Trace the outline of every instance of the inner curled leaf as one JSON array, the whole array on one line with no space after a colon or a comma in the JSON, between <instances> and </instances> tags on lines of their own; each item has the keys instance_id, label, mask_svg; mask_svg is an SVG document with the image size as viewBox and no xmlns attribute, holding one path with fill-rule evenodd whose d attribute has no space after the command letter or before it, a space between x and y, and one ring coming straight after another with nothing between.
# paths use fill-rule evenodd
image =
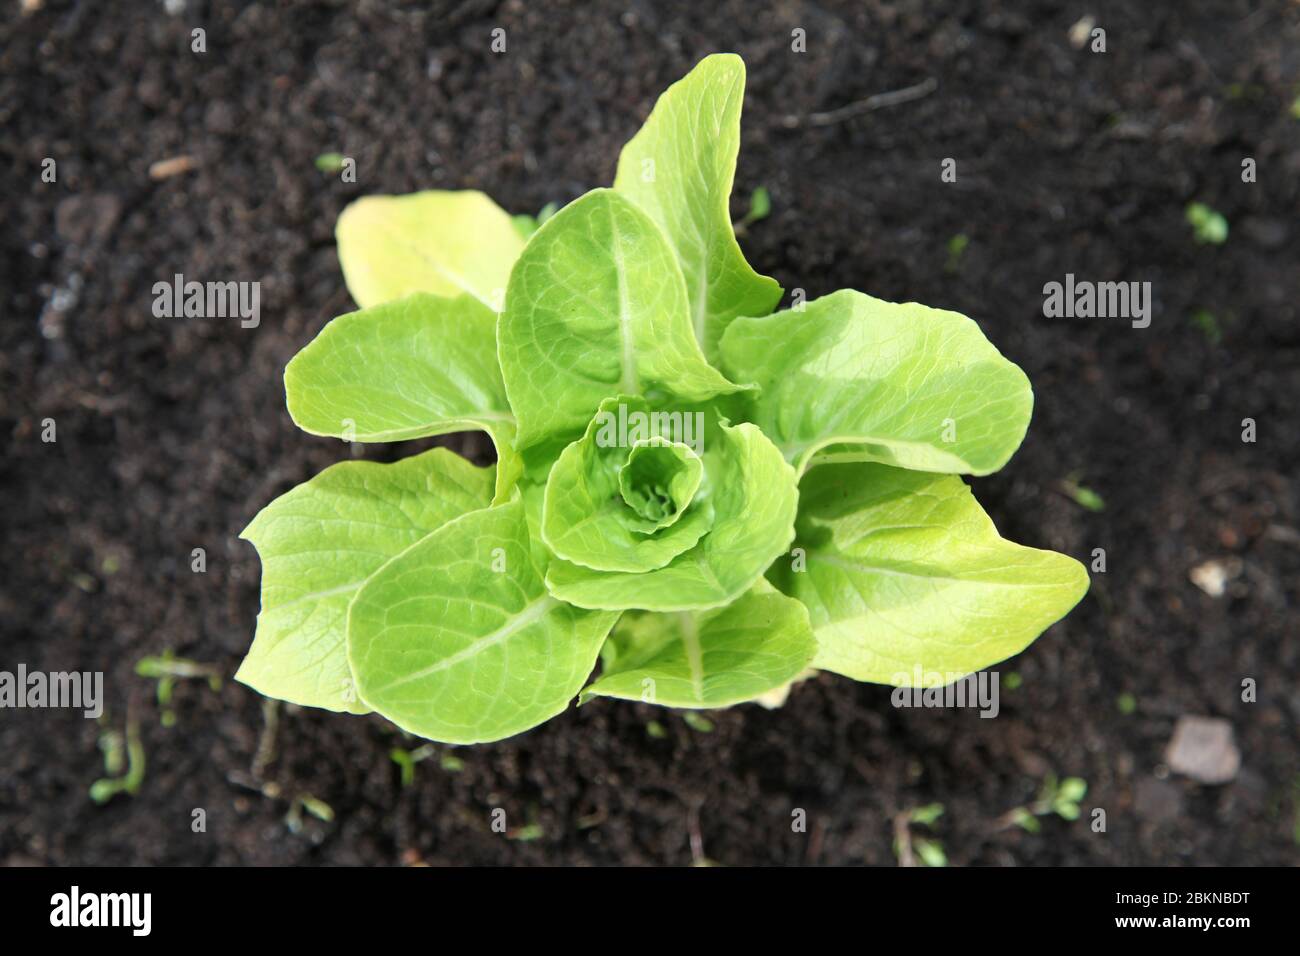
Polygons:
<instances>
[{"instance_id":1,"label":"inner curled leaf","mask_svg":"<svg viewBox=\"0 0 1300 956\"><path fill-rule=\"evenodd\" d=\"M713 527L714 508L707 495L697 493L704 481L704 463L689 445L669 440L655 423L657 414L643 398L623 395L605 400L582 437L566 447L549 474L542 508L541 531L545 543L556 555L579 566L595 570L639 573L659 568L694 546Z\"/></svg>"},{"instance_id":2,"label":"inner curled leaf","mask_svg":"<svg viewBox=\"0 0 1300 956\"><path fill-rule=\"evenodd\" d=\"M620 494L626 505L647 522L647 526L632 529L648 534L669 526L676 522L690 504L700 485L703 475L703 465L699 457L685 445L657 437L637 445L630 451L627 461L618 476Z\"/></svg>"}]
</instances>

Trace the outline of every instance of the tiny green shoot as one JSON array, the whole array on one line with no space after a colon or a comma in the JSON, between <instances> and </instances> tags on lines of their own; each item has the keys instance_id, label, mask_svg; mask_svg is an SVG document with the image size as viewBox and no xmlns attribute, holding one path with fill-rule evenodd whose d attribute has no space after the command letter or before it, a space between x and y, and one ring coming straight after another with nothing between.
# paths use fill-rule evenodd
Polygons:
<instances>
[{"instance_id":1,"label":"tiny green shoot","mask_svg":"<svg viewBox=\"0 0 1300 956\"><path fill-rule=\"evenodd\" d=\"M768 217L771 211L771 200L770 195L766 187L760 186L755 189L751 195L748 212L740 220L735 223L734 231L737 236L743 236L749 226Z\"/></svg>"},{"instance_id":2,"label":"tiny green shoot","mask_svg":"<svg viewBox=\"0 0 1300 956\"><path fill-rule=\"evenodd\" d=\"M949 273L955 273L959 271L963 255L970 242L969 236L963 233L952 236L947 242L947 259L945 265L945 271Z\"/></svg>"},{"instance_id":3,"label":"tiny green shoot","mask_svg":"<svg viewBox=\"0 0 1300 956\"><path fill-rule=\"evenodd\" d=\"M544 836L544 831L540 824L535 823L531 823L512 831L508 835L509 838L517 842L529 842L537 840Z\"/></svg>"},{"instance_id":4,"label":"tiny green shoot","mask_svg":"<svg viewBox=\"0 0 1300 956\"><path fill-rule=\"evenodd\" d=\"M930 838L920 837L913 839L913 848L916 854L925 866L935 868L947 866L947 858L940 841Z\"/></svg>"},{"instance_id":5,"label":"tiny green shoot","mask_svg":"<svg viewBox=\"0 0 1300 956\"><path fill-rule=\"evenodd\" d=\"M126 748L124 734L118 730L110 728L102 730L98 736L97 744L103 755L105 774L110 777L117 777L124 773L126 766Z\"/></svg>"},{"instance_id":6,"label":"tiny green shoot","mask_svg":"<svg viewBox=\"0 0 1300 956\"><path fill-rule=\"evenodd\" d=\"M1078 505L1092 512L1101 512L1105 510L1105 501L1096 491L1077 482L1073 476L1060 481L1061 491Z\"/></svg>"},{"instance_id":7,"label":"tiny green shoot","mask_svg":"<svg viewBox=\"0 0 1300 956\"><path fill-rule=\"evenodd\" d=\"M694 730L703 733L710 733L714 731L715 727L714 723L707 718L691 710L683 711L682 718L685 723Z\"/></svg>"},{"instance_id":8,"label":"tiny green shoot","mask_svg":"<svg viewBox=\"0 0 1300 956\"><path fill-rule=\"evenodd\" d=\"M286 826L292 834L299 834L303 828L304 820L303 816L304 812L317 819L327 823L332 822L334 818L333 808L327 803L308 793L298 793L291 799L289 809L284 819Z\"/></svg>"},{"instance_id":9,"label":"tiny green shoot","mask_svg":"<svg viewBox=\"0 0 1300 956\"><path fill-rule=\"evenodd\" d=\"M893 852L900 865L910 867L919 864L928 867L946 867L948 862L941 841L931 836L918 835L912 832L912 826L932 828L944 812L944 804L935 802L894 815L894 827Z\"/></svg>"},{"instance_id":10,"label":"tiny green shoot","mask_svg":"<svg viewBox=\"0 0 1300 956\"><path fill-rule=\"evenodd\" d=\"M432 744L425 744L413 750L409 750L399 747L395 747L390 750L390 759L399 767L400 781L402 787L409 787L414 781L415 765L433 755L436 749Z\"/></svg>"},{"instance_id":11,"label":"tiny green shoot","mask_svg":"<svg viewBox=\"0 0 1300 956\"><path fill-rule=\"evenodd\" d=\"M390 750L390 759L398 766L400 783L403 788L408 787L414 782L416 764L428 759L436 754L440 768L446 772L457 773L464 769L464 761L447 751L439 751L433 744L425 744L411 750L396 746Z\"/></svg>"},{"instance_id":12,"label":"tiny green shoot","mask_svg":"<svg viewBox=\"0 0 1300 956\"><path fill-rule=\"evenodd\" d=\"M334 152L329 152L318 155L315 159L314 163L316 168L320 171L326 173L336 173L342 170L344 166L345 158L342 153Z\"/></svg>"},{"instance_id":13,"label":"tiny green shoot","mask_svg":"<svg viewBox=\"0 0 1300 956\"><path fill-rule=\"evenodd\" d=\"M1029 805L1014 808L1003 816L1003 826L1016 825L1029 832L1036 833L1041 830L1040 817L1054 814L1067 821L1075 821L1080 815L1080 802L1087 793L1087 783L1080 777L1067 777L1059 781L1054 773L1048 773L1035 800Z\"/></svg>"},{"instance_id":14,"label":"tiny green shoot","mask_svg":"<svg viewBox=\"0 0 1300 956\"><path fill-rule=\"evenodd\" d=\"M447 772L454 773L459 773L464 769L465 765L464 761L460 758L449 752L445 752L441 754L439 761L440 768Z\"/></svg>"},{"instance_id":15,"label":"tiny green shoot","mask_svg":"<svg viewBox=\"0 0 1300 956\"><path fill-rule=\"evenodd\" d=\"M166 727L174 726L176 720L172 704L174 688L177 681L187 679L205 679L213 692L220 691L222 684L221 672L213 665L204 664L175 656L169 648L160 655L144 657L135 664L136 675L157 680L156 696L161 710L161 724Z\"/></svg>"},{"instance_id":16,"label":"tiny green shoot","mask_svg":"<svg viewBox=\"0 0 1300 956\"><path fill-rule=\"evenodd\" d=\"M910 822L930 826L934 824L944 812L944 807L942 803L935 802L913 809L910 813Z\"/></svg>"},{"instance_id":17,"label":"tiny green shoot","mask_svg":"<svg viewBox=\"0 0 1300 956\"><path fill-rule=\"evenodd\" d=\"M1186 207L1185 214L1186 219L1193 229L1194 238L1197 243L1219 245L1223 244L1228 237L1229 227L1226 218L1206 204L1199 202L1192 202Z\"/></svg>"},{"instance_id":18,"label":"tiny green shoot","mask_svg":"<svg viewBox=\"0 0 1300 956\"><path fill-rule=\"evenodd\" d=\"M1222 330L1218 320L1214 314L1204 309L1198 309L1193 314L1191 320L1192 324L1201 331L1212 345L1218 345L1222 338Z\"/></svg>"},{"instance_id":19,"label":"tiny green shoot","mask_svg":"<svg viewBox=\"0 0 1300 956\"><path fill-rule=\"evenodd\" d=\"M89 789L90 798L97 804L104 804L120 792L133 796L138 794L143 783L146 767L145 754L138 721L129 717L126 724L125 741L126 769L122 774L122 737L115 731L106 731L100 735L99 745L104 754L105 769L108 776L94 781Z\"/></svg>"}]
</instances>

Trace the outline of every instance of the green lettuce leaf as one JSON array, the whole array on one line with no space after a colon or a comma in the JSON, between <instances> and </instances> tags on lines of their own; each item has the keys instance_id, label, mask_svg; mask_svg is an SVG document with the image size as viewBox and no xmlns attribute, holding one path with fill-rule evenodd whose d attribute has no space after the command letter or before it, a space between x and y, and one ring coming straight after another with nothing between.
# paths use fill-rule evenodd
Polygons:
<instances>
[{"instance_id":1,"label":"green lettuce leaf","mask_svg":"<svg viewBox=\"0 0 1300 956\"><path fill-rule=\"evenodd\" d=\"M523 503L517 500L462 516L392 559L370 578L352 601L348 624L348 655L361 699L380 714L411 733L439 741L462 744L499 740L531 728L563 711L591 673L600 648L619 615L579 610L548 596L531 550Z\"/></svg>"},{"instance_id":2,"label":"green lettuce leaf","mask_svg":"<svg viewBox=\"0 0 1300 956\"><path fill-rule=\"evenodd\" d=\"M633 608L662 611L704 609L726 604L750 588L774 559L785 552L794 534L793 524L798 501L796 476L774 445L754 425L744 424L735 427L719 426L710 433L704 456L705 472L714 511L712 528L697 544L662 567L641 573L599 571L556 558L548 569L546 581L552 595L581 607L614 609Z\"/></svg>"},{"instance_id":3,"label":"green lettuce leaf","mask_svg":"<svg viewBox=\"0 0 1300 956\"><path fill-rule=\"evenodd\" d=\"M328 323L318 336L290 361L284 375L289 413L299 427L312 434L363 442L399 441L466 430L486 429L495 443L499 460L497 500L503 500L522 466L512 447L515 426L495 356L495 314L469 295L450 299L418 292L402 299L341 316Z\"/></svg>"},{"instance_id":4,"label":"green lettuce leaf","mask_svg":"<svg viewBox=\"0 0 1300 956\"><path fill-rule=\"evenodd\" d=\"M746 261L737 242L730 217L729 204L740 141L740 122L745 82L745 65L735 54L718 54L705 57L690 73L664 91L642 129L625 145L619 160L614 188L640 206L666 233L676 253L689 295L691 324L708 360L716 362L718 342L730 322L739 315L766 315L777 305L783 291L774 279L756 274Z\"/></svg>"},{"instance_id":5,"label":"green lettuce leaf","mask_svg":"<svg viewBox=\"0 0 1300 956\"><path fill-rule=\"evenodd\" d=\"M761 580L733 603L712 610L671 613L629 613L618 625L601 653L604 665L601 677L582 691L582 702L594 696L605 696L685 708L719 708L750 700L788 684L812 661L817 648L805 607L799 602L783 595Z\"/></svg>"},{"instance_id":6,"label":"green lettuce leaf","mask_svg":"<svg viewBox=\"0 0 1300 956\"><path fill-rule=\"evenodd\" d=\"M262 601L254 641L235 678L265 695L299 704L361 714L369 710L356 695L346 657L346 612L350 600L367 578L389 559L462 514L486 507L492 496L493 468L477 468L449 450L436 449L389 465L362 461L338 463L269 503L240 535L255 545L262 562Z\"/></svg>"},{"instance_id":7,"label":"green lettuce leaf","mask_svg":"<svg viewBox=\"0 0 1300 956\"><path fill-rule=\"evenodd\" d=\"M1032 413L1032 390L1023 372L992 347L972 320L959 314L912 303L891 303L846 289L807 303L803 311L791 310L760 318L736 319L722 340L723 369L739 380L759 384L761 391L754 404L753 419L801 471L824 447L823 459L874 461L922 471L984 475L1000 469L1023 440Z\"/></svg>"},{"instance_id":8,"label":"green lettuce leaf","mask_svg":"<svg viewBox=\"0 0 1300 956\"><path fill-rule=\"evenodd\" d=\"M535 233L512 272L505 309L498 324L498 351L507 394L518 415L518 446L521 450L549 439L570 440L581 433L602 400L616 393L635 395L659 394L693 402L740 390L706 363L690 327L685 285L672 251L656 225L630 202L611 190L595 189L555 214Z\"/></svg>"},{"instance_id":9,"label":"green lettuce leaf","mask_svg":"<svg viewBox=\"0 0 1300 956\"><path fill-rule=\"evenodd\" d=\"M510 216L482 192L433 190L398 196L375 195L356 200L343 210L335 227L338 252L347 287L358 305L364 309L420 292L427 292L450 298L467 293L497 312L502 306L510 270L525 245Z\"/></svg>"},{"instance_id":10,"label":"green lettuce leaf","mask_svg":"<svg viewBox=\"0 0 1300 956\"><path fill-rule=\"evenodd\" d=\"M1068 556L1018 545L1002 539L961 478L863 463L825 464L811 469L800 484L801 507L794 556L775 563L768 577L783 591L807 605L820 650L814 666L863 681L908 686L917 684L916 675L944 674L944 683L997 663L1023 650L1045 629L1066 614L1085 595L1090 581L1083 566Z\"/></svg>"}]
</instances>

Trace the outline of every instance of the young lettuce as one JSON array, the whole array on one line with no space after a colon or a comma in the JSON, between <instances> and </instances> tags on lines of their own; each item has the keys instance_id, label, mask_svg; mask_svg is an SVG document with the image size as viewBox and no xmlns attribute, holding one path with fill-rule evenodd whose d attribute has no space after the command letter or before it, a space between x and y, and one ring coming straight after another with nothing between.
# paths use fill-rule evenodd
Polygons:
<instances>
[{"instance_id":1,"label":"young lettuce","mask_svg":"<svg viewBox=\"0 0 1300 956\"><path fill-rule=\"evenodd\" d=\"M306 432L364 442L397 441L481 428L497 446L497 464L482 469L441 448L391 464L341 462L270 503L244 531L263 561L262 606L254 642L236 677L267 696L338 711L377 712L412 733L453 744L495 740L529 729L565 709L575 696L625 698L684 708L719 708L778 692L813 667L865 681L906 686L934 672L950 680L1015 655L1082 598L1089 578L1074 559L1004 541L958 475L995 472L1021 444L1032 410L1030 383L965 316L912 303L895 305L849 289L773 314L783 290L744 261L729 215L745 75L738 56L712 55L667 91L621 155L613 188L594 190L555 213L513 218L480 192L432 192L357 200L338 219L337 241L346 284L361 310L334 319L285 369L289 413Z\"/></svg>"}]
</instances>

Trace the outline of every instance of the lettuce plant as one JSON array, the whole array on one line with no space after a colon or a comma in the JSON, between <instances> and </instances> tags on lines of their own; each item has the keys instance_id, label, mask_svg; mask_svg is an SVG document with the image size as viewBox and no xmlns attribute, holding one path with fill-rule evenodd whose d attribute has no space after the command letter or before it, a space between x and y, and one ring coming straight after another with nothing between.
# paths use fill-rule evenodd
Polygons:
<instances>
[{"instance_id":1,"label":"lettuce plant","mask_svg":"<svg viewBox=\"0 0 1300 956\"><path fill-rule=\"evenodd\" d=\"M361 198L342 213L336 231L345 281L360 310L335 318L286 367L289 414L308 433L360 442L396 441L480 429L496 444L496 464L480 468L442 447L390 464L344 461L274 500L244 530L263 560L262 605L254 641L237 678L268 696L336 711L377 712L409 732L451 744L491 741L529 729L564 710L575 696L623 698L682 708L718 708L773 695L813 668L886 685L951 680L1015 655L1082 598L1088 576L1074 559L1004 541L960 477L999 470L1024 438L1033 402L1028 378L989 343L972 320L956 313L844 290L777 312L781 286L748 266L728 213L738 145L745 67L736 55L715 55L667 90L620 158L615 181L543 217L512 217L478 191L439 191Z\"/></svg>"}]
</instances>

